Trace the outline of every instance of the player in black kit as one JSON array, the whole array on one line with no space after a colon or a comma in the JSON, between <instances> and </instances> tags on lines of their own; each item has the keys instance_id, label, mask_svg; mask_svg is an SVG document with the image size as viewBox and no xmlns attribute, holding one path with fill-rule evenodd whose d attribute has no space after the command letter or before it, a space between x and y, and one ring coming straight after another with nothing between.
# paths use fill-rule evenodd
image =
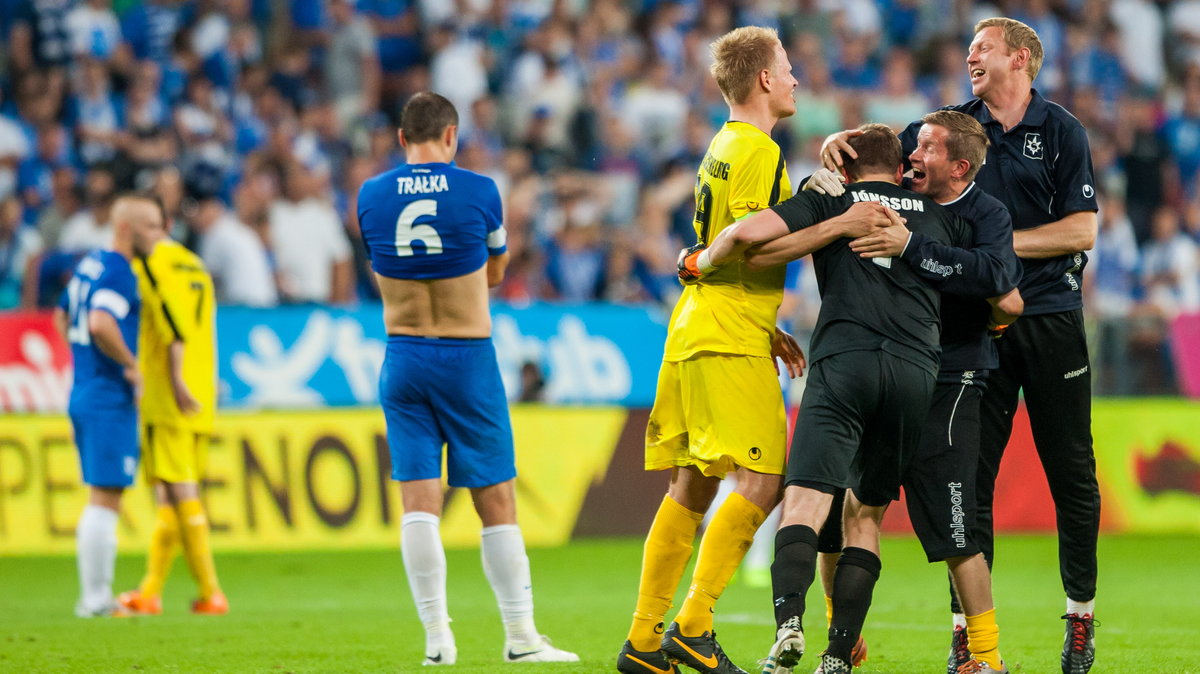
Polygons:
<instances>
[{"instance_id":1,"label":"player in black kit","mask_svg":"<svg viewBox=\"0 0 1200 674\"><path fill-rule=\"evenodd\" d=\"M918 274L920 268L888 258L862 259L841 239L813 253L823 303L812 343L810 381L803 400L789 463L785 507L773 570L779 638L767 661L783 672L796 664L804 647L800 620L804 612L804 593L815 575L817 532L826 517L833 495L853 486L846 513L847 533L834 584L834 613L829 650L822 656L822 670L829 674L850 669L850 652L858 638L879 570L878 525L886 506L898 496L901 479L917 445L938 368L938 292ZM783 236L770 244L790 247L790 259L830 242L827 223L810 226L847 211L856 202L880 202L902 213L921 248L935 243L969 246L974 236L968 223L932 202L897 186L901 157L897 140L887 127L869 124L855 141L860 157L846 172L857 181L838 199L805 192L767 212L742 221L705 251L694 251L681 265L701 271L736 258L750 246ZM965 266L959 276L981 284L1003 284L1003 260Z\"/></svg>"},{"instance_id":2,"label":"player in black kit","mask_svg":"<svg viewBox=\"0 0 1200 674\"><path fill-rule=\"evenodd\" d=\"M1067 598L1061 663L1063 674L1087 674L1094 661L1094 616L1100 500L1091 435L1091 392L1089 363L1082 314L1082 275L1097 229L1094 177L1085 127L1064 108L1043 98L1032 85L1043 60L1043 45L1031 27L1009 18L991 18L977 23L967 59L974 100L948 108L976 117L992 142L985 165L977 176L978 185L1004 203L1013 218L1015 250L1025 269L1019 288L1026 304L1023 317L998 344L1000 366L993 372L981 404L982 436L977 484L978 498L977 539L990 563L993 559L992 503L995 480L1011 431L1019 393L1023 391L1035 443L1055 504L1059 538L1060 573ZM822 161L832 169L849 150L844 132L830 137L822 148ZM913 147L917 125L911 125L901 136L907 150ZM953 643L957 646L963 634L956 629Z\"/></svg>"}]
</instances>

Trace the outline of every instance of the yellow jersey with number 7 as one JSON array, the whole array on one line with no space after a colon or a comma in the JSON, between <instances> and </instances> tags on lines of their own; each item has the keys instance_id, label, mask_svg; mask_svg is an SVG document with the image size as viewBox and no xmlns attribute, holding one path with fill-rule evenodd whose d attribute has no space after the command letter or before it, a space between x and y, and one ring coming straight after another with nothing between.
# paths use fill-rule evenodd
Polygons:
<instances>
[{"instance_id":1,"label":"yellow jersey with number 7","mask_svg":"<svg viewBox=\"0 0 1200 674\"><path fill-rule=\"evenodd\" d=\"M215 297L212 279L199 257L177 242L167 239L157 244L149 256L135 260L134 266L143 300L138 355L144 381L144 392L141 404L142 424L171 425L202 433L211 432L216 404L217 373L216 368ZM191 394L200 404L200 411L191 415L182 414L175 400L170 375L169 347L176 339L183 343L183 378Z\"/></svg>"},{"instance_id":2,"label":"yellow jersey with number 7","mask_svg":"<svg viewBox=\"0 0 1200 674\"><path fill-rule=\"evenodd\" d=\"M714 353L768 357L785 279L785 267L781 266L753 272L741 261L721 266L697 282L686 285L670 319L664 357L668 361L682 361L701 353ZM696 187L696 212L694 225L698 241L709 245L720 231L734 222L790 198L791 187L780 148L766 133L749 123L730 121L715 135L699 168Z\"/></svg>"}]
</instances>

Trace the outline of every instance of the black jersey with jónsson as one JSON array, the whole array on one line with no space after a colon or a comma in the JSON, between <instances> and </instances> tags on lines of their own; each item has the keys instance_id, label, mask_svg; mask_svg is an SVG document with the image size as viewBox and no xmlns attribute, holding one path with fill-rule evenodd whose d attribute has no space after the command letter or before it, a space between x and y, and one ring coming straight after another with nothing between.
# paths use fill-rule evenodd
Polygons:
<instances>
[{"instance_id":1,"label":"black jersey with j\u00f3nsson","mask_svg":"<svg viewBox=\"0 0 1200 674\"><path fill-rule=\"evenodd\" d=\"M822 305L811 341L810 362L840 353L862 350L882 350L920 365L934 375L938 370L940 294L907 264L890 258L874 260L863 258L849 248L850 239L842 238L814 252L814 267L822 300ZM805 191L772 208L793 232L842 214L858 201L875 201L890 207L907 220L907 227L948 245L966 247L973 237L970 224L929 199L888 182L861 182L850 185L841 197L832 197Z\"/></svg>"}]
</instances>

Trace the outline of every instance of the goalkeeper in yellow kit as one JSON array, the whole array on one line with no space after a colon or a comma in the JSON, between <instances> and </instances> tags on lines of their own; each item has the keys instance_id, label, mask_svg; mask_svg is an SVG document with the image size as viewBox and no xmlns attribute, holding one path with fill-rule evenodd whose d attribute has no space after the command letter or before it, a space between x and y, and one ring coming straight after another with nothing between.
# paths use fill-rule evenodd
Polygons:
<instances>
[{"instance_id":1,"label":"goalkeeper in yellow kit","mask_svg":"<svg viewBox=\"0 0 1200 674\"><path fill-rule=\"evenodd\" d=\"M799 376L804 357L792 337L774 326L784 286L784 267L755 272L740 263L725 265L686 287L671 316L655 401L646 434L646 469L672 469L670 485L646 539L638 598L632 626L617 663L618 671L640 674L674 672L676 661L704 672L735 674L742 671L725 656L713 634L713 607L746 552L759 525L778 501L786 458L786 423L774 357L782 357L791 376ZM795 113L794 91L797 85L786 54L774 30L743 26L712 43L712 73L730 107L730 118L712 141L697 174L695 227L699 246L707 245L725 226L792 196L781 148L769 136L776 121ZM674 622L664 630L665 615L691 554L696 531L718 488L720 479L735 472L738 486L718 510L703 536L689 593Z\"/></svg>"},{"instance_id":2,"label":"goalkeeper in yellow kit","mask_svg":"<svg viewBox=\"0 0 1200 674\"><path fill-rule=\"evenodd\" d=\"M198 256L168 237L165 223L149 240L145 250L139 250L134 266L143 300L138 354L145 385L141 406L143 460L146 476L153 486L158 507L147 560L147 572L138 589L121 594L117 601L135 613L160 614L162 589L175 554L181 546L191 574L198 584L199 598L192 602L192 613L216 615L228 613L228 601L219 586L209 540L209 526L199 493L216 404L215 331L215 299L212 279Z\"/></svg>"}]
</instances>

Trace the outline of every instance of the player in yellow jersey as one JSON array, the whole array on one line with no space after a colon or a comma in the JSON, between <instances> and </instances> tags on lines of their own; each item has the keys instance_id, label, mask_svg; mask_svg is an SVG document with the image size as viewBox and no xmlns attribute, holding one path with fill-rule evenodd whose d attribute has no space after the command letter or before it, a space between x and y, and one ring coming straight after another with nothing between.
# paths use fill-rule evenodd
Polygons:
<instances>
[{"instance_id":1,"label":"player in yellow jersey","mask_svg":"<svg viewBox=\"0 0 1200 674\"><path fill-rule=\"evenodd\" d=\"M161 592L174 556L180 544L190 570L199 587L199 598L192 603L192 613L214 615L228 613L228 603L218 582L209 541L209 526L200 498L199 483L203 475L208 440L213 425L216 400L215 331L215 301L212 279L198 256L167 236L165 212L161 224L145 234L146 246L138 251L134 266L143 300L138 354L145 386L141 409L143 460L146 476L153 484L158 509L147 562L147 572L138 589L121 594L118 601L131 612L161 614Z\"/></svg>"},{"instance_id":2,"label":"player in yellow jersey","mask_svg":"<svg viewBox=\"0 0 1200 674\"><path fill-rule=\"evenodd\" d=\"M774 357L781 356L791 376L798 376L805 363L794 338L774 326L785 283L783 268L751 272L743 263L725 267L686 287L671 316L655 401L646 435L646 469L672 469L670 485L646 539L637 604L628 638L618 657L617 670L630 674L677 672L674 662L682 662L702 672L737 673L743 671L728 660L713 636L713 608L767 514L779 500L785 457L786 424ZM769 134L777 121L795 113L793 93L797 85L786 54L774 30L742 26L713 42L711 71L730 107L730 119L713 139L697 173L695 229L700 247L731 223L792 196L782 153ZM664 631L664 618L692 551L696 531L719 486L719 481L732 471L737 473L737 488L717 511L704 534L688 595L675 621Z\"/></svg>"}]
</instances>

